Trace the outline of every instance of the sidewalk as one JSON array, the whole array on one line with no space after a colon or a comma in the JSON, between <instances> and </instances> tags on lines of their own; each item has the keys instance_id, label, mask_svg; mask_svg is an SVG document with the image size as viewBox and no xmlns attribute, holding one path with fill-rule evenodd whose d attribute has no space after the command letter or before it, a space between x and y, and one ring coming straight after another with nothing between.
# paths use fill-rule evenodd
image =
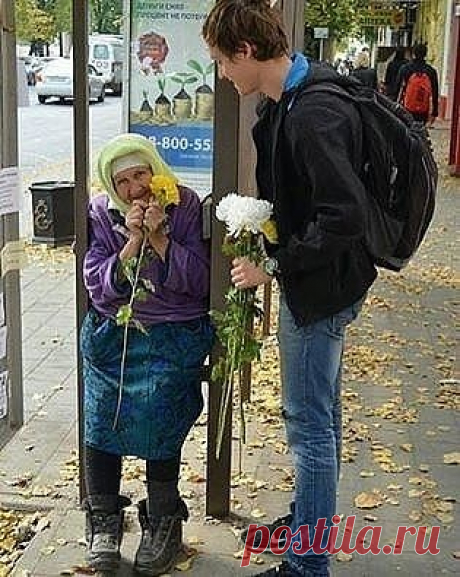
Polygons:
<instances>
[{"instance_id":1,"label":"sidewalk","mask_svg":"<svg viewBox=\"0 0 460 577\"><path fill-rule=\"evenodd\" d=\"M353 540L360 528L370 525L383 526L379 545L394 544L398 526L441 526L438 556L414 554L414 538L407 534L403 555L337 555L332 564L332 574L341 577L368 577L453 575L460 573L460 524L458 515L460 442L460 389L455 357L454 313L459 300L455 292L455 237L460 205L460 181L447 178L443 171L435 220L417 259L400 275L382 272L357 323L350 329L345 361L343 400L344 404L344 453L338 512L344 516L357 515ZM0 453L0 506L5 509L42 512L38 530L13 571L15 577L51 577L85 573L85 548L82 540L84 517L77 504L76 359L74 325L74 261L69 249L48 250L38 246L30 247L31 262L22 274L22 283L25 426ZM198 553L186 575L193 577L225 577L256 574L278 560L266 553L248 568L240 568L238 533L250 519L262 524L287 511L292 485L292 469L278 407L279 383L275 342L275 310L274 321L261 366L254 369L252 403L248 410L248 444L242 455L243 475L238 475L238 442L234 443L232 495L232 518L224 522L205 518L206 414L201 417L188 439L183 456L181 491L190 509L190 520L185 526L185 539ZM123 566L116 575L131 577L131 565L140 535L134 504L129 510L123 550ZM142 462L130 459L124 469L123 490L134 502L143 496ZM444 163L446 130L443 126L433 131L438 156Z\"/></svg>"}]
</instances>

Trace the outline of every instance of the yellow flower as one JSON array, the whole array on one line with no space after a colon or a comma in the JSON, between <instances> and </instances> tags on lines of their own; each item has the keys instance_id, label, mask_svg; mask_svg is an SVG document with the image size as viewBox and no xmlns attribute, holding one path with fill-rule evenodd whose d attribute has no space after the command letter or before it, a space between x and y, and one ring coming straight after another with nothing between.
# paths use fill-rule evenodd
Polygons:
<instances>
[{"instance_id":1,"label":"yellow flower","mask_svg":"<svg viewBox=\"0 0 460 577\"><path fill-rule=\"evenodd\" d=\"M154 175L151 180L150 187L152 194L160 205L160 206L164 208L172 204L177 205L180 203L180 195L179 190L174 180L167 176L161 175Z\"/></svg>"},{"instance_id":2,"label":"yellow flower","mask_svg":"<svg viewBox=\"0 0 460 577\"><path fill-rule=\"evenodd\" d=\"M267 240L272 244L278 244L278 238L276 225L274 221L270 219L264 222L261 226L261 231Z\"/></svg>"}]
</instances>

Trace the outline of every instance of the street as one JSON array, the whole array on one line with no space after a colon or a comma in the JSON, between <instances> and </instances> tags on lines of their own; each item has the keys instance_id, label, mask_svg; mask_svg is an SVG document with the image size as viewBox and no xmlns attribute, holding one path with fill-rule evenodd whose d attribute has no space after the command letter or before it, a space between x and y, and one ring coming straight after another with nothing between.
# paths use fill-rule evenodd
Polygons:
<instances>
[{"instance_id":1,"label":"street","mask_svg":"<svg viewBox=\"0 0 460 577\"><path fill-rule=\"evenodd\" d=\"M22 194L20 200L20 237L31 238L33 234L31 196L28 188L33 182L50 180L73 181L73 106L70 100L62 104L56 98L44 104L39 104L34 87L29 87L30 106L18 108L18 135L19 163L22 179ZM107 93L104 103L90 103L90 142L91 158L95 158L94 153L109 139L121 132L122 99ZM89 167L94 172L94 166Z\"/></svg>"},{"instance_id":2,"label":"street","mask_svg":"<svg viewBox=\"0 0 460 577\"><path fill-rule=\"evenodd\" d=\"M33 87L29 87L30 107L19 108L18 116L19 132L19 162L25 181L39 169L41 175L44 165L48 170L49 165L61 165L68 162L73 154L73 108L71 100L61 104L56 98L44 104L39 104ZM92 150L98 149L103 143L121 131L122 99L107 93L104 103L90 103L90 134ZM67 178L72 178L73 170L70 164Z\"/></svg>"}]
</instances>

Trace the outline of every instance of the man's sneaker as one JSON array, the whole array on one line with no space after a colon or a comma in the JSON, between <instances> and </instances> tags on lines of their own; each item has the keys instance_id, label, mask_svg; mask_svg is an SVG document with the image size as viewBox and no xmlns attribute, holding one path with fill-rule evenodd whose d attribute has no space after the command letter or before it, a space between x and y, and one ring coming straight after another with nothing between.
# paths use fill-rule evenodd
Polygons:
<instances>
[{"instance_id":1,"label":"man's sneaker","mask_svg":"<svg viewBox=\"0 0 460 577\"><path fill-rule=\"evenodd\" d=\"M275 530L283 526L290 526L293 520L292 512L286 515L275 519L272 523L267 525L270 533L270 538ZM254 540L253 547L257 548L260 546L262 538L262 531L257 531L255 535ZM283 531L280 536L277 544L280 549L283 549L286 544L286 531ZM242 532L241 536L241 540L245 545L248 534L249 528Z\"/></svg>"},{"instance_id":2,"label":"man's sneaker","mask_svg":"<svg viewBox=\"0 0 460 577\"><path fill-rule=\"evenodd\" d=\"M253 576L255 577L302 577L302 575L290 566L287 562L284 562L277 566L260 573Z\"/></svg>"}]
</instances>

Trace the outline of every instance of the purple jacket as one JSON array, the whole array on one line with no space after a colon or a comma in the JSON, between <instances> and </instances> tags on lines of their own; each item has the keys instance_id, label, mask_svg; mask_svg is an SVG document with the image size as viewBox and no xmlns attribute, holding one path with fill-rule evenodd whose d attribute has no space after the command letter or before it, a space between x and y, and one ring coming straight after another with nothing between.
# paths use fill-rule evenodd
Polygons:
<instances>
[{"instance_id":1,"label":"purple jacket","mask_svg":"<svg viewBox=\"0 0 460 577\"><path fill-rule=\"evenodd\" d=\"M134 301L134 317L145 325L191 320L206 315L208 311L209 283L209 251L202 239L202 224L200 200L192 190L180 186L181 204L169 208L170 241L165 262L153 257L141 271L140 275L151 289L148 293L147 301ZM117 212L119 222L108 208L108 196L104 194L92 198L89 207L89 245L84 262L84 280L93 306L101 315L114 318L120 305L126 304L129 299L131 286L127 281L120 283L117 279L118 256L126 241L126 230L123 225L123 220Z\"/></svg>"}]
</instances>

